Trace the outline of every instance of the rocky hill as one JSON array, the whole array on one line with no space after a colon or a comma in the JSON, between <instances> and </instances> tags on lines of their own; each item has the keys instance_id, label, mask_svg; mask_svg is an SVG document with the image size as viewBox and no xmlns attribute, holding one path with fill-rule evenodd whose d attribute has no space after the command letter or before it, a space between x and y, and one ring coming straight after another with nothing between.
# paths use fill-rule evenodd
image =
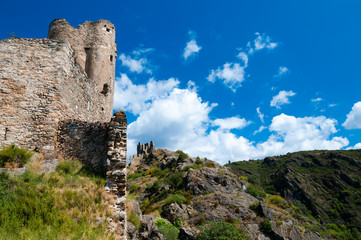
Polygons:
<instances>
[{"instance_id":1,"label":"rocky hill","mask_svg":"<svg viewBox=\"0 0 361 240\"><path fill-rule=\"evenodd\" d=\"M317 221L304 215L300 209L279 196L266 194L258 187L248 182L246 177L238 177L227 168L204 158L192 158L181 151L174 152L169 150L152 148L142 152L138 157L134 157L128 171L127 188L129 193L127 198L128 224L128 239L204 239L206 226L215 222L224 223L228 231L231 227L244 232L243 237L221 239L321 239L321 235L316 231L322 227Z\"/></svg>"},{"instance_id":2,"label":"rocky hill","mask_svg":"<svg viewBox=\"0 0 361 240\"><path fill-rule=\"evenodd\" d=\"M237 175L247 179L251 182L262 187L267 193L279 195L286 199L290 203L300 208L305 215L314 217L331 236L340 239L361 239L361 150L352 150L340 151L310 151L291 153L282 156L272 157L268 157L263 160L247 161L236 162L226 165L230 170Z\"/></svg>"}]
</instances>

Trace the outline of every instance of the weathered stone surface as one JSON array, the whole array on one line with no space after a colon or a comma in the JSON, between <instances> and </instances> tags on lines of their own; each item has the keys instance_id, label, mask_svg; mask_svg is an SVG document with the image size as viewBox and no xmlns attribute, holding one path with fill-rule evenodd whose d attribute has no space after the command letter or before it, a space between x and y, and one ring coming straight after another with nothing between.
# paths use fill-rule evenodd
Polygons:
<instances>
[{"instance_id":1,"label":"weathered stone surface","mask_svg":"<svg viewBox=\"0 0 361 240\"><path fill-rule=\"evenodd\" d=\"M59 154L65 157L77 157L84 160L95 152L88 146L97 144L97 140L106 141L97 135L104 126L95 123L99 121L104 123L110 120L112 113L116 48L114 27L110 22L103 20L81 24L78 29L72 27L63 19L56 19L49 25L49 39L30 39L12 38L0 40L0 140L3 145L14 143L19 146L43 153L45 160L57 159ZM58 151L67 148L74 146L74 151ZM60 135L58 130L64 131L65 135ZM76 154L80 149L83 155ZM69 124L68 119L75 120ZM105 84L107 88L105 94L104 89ZM85 60L82 65L80 59ZM87 139L91 142L87 146ZM58 143L58 137L62 142ZM51 169L51 162L48 168ZM86 50L90 54L85 54ZM64 127L63 122L67 122ZM77 124L78 120L82 121Z\"/></svg>"},{"instance_id":2,"label":"weathered stone surface","mask_svg":"<svg viewBox=\"0 0 361 240\"><path fill-rule=\"evenodd\" d=\"M171 222L175 222L173 221L177 218L180 218L183 222L186 218L187 220L187 214L185 214L185 212L177 203L173 203L165 207L164 208L162 212L162 216L163 216Z\"/></svg>"},{"instance_id":3,"label":"weathered stone surface","mask_svg":"<svg viewBox=\"0 0 361 240\"><path fill-rule=\"evenodd\" d=\"M191 240L195 239L195 237L199 234L199 230L195 229L197 228L189 227L185 227L187 228L181 228L179 232L179 234L178 236L180 240Z\"/></svg>"}]
</instances>

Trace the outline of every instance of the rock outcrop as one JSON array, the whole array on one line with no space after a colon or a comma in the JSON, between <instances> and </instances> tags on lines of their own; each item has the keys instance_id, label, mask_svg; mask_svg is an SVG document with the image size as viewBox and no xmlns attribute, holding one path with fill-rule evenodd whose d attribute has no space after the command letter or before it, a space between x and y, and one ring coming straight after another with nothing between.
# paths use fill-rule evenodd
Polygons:
<instances>
[{"instance_id":1,"label":"rock outcrop","mask_svg":"<svg viewBox=\"0 0 361 240\"><path fill-rule=\"evenodd\" d=\"M224 167L212 161L206 159L192 158L180 151L175 152L163 149L152 149L149 154L145 153L142 159L136 167L134 165L128 176L127 187L131 198L139 199L135 201L141 206L142 214L150 215L161 212L160 216L171 223L178 225L180 229L178 237L182 239L192 239L200 233L199 227L213 221L223 221L235 223L252 239L321 239L318 234L304 228L304 224L318 224L306 217L299 219L293 217L294 210L286 207L282 208L272 203L267 199L257 198L245 192L250 184L244 181ZM269 221L271 230L267 232L261 226L264 221Z\"/></svg>"}]
</instances>

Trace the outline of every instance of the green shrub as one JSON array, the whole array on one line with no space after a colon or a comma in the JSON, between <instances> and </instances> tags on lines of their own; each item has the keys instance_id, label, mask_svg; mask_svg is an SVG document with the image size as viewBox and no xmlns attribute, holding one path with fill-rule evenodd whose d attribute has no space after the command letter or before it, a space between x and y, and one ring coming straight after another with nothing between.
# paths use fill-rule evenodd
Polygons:
<instances>
[{"instance_id":1,"label":"green shrub","mask_svg":"<svg viewBox=\"0 0 361 240\"><path fill-rule=\"evenodd\" d=\"M201 164L196 164L189 166L185 166L183 169L184 172L186 172L190 169L198 169L202 168L203 165Z\"/></svg>"},{"instance_id":2,"label":"green shrub","mask_svg":"<svg viewBox=\"0 0 361 240\"><path fill-rule=\"evenodd\" d=\"M308 213L308 209L305 204L304 204L300 201L297 200L295 203L295 206L299 208L303 214L307 215Z\"/></svg>"},{"instance_id":3,"label":"green shrub","mask_svg":"<svg viewBox=\"0 0 361 240\"><path fill-rule=\"evenodd\" d=\"M214 162L208 161L207 161L205 165L206 167L211 168L216 168L216 164Z\"/></svg>"},{"instance_id":4,"label":"green shrub","mask_svg":"<svg viewBox=\"0 0 361 240\"><path fill-rule=\"evenodd\" d=\"M173 223L176 228L179 229L181 228L182 224L182 219L179 217L177 217L175 218Z\"/></svg>"},{"instance_id":5,"label":"green shrub","mask_svg":"<svg viewBox=\"0 0 361 240\"><path fill-rule=\"evenodd\" d=\"M132 211L128 216L128 221L132 223L137 229L139 229L141 225L141 222L139 217L135 211Z\"/></svg>"},{"instance_id":6,"label":"green shrub","mask_svg":"<svg viewBox=\"0 0 361 240\"><path fill-rule=\"evenodd\" d=\"M209 226L204 226L200 234L194 239L199 240L231 240L229 239L236 240L242 240L247 239L246 235L239 229L233 224L225 222L213 222L208 225Z\"/></svg>"},{"instance_id":7,"label":"green shrub","mask_svg":"<svg viewBox=\"0 0 361 240\"><path fill-rule=\"evenodd\" d=\"M252 184L251 185L250 184L246 190L246 193L250 194L255 197L264 198L266 197L266 195L264 191L259 186Z\"/></svg>"},{"instance_id":8,"label":"green shrub","mask_svg":"<svg viewBox=\"0 0 361 240\"><path fill-rule=\"evenodd\" d=\"M17 147L13 144L12 144L0 150L0 167L5 167L7 163L16 164L17 166L15 167L23 167L30 159L34 154L35 153L26 149Z\"/></svg>"},{"instance_id":9,"label":"green shrub","mask_svg":"<svg viewBox=\"0 0 361 240\"><path fill-rule=\"evenodd\" d=\"M178 158L178 162L182 162L186 159L189 158L189 155L180 150L178 150L175 152L179 154Z\"/></svg>"},{"instance_id":10,"label":"green shrub","mask_svg":"<svg viewBox=\"0 0 361 240\"><path fill-rule=\"evenodd\" d=\"M56 168L56 171L61 172L59 173L70 175L74 175L78 173L81 169L82 168L82 164L78 161L74 160L65 160L59 162Z\"/></svg>"},{"instance_id":11,"label":"green shrub","mask_svg":"<svg viewBox=\"0 0 361 240\"><path fill-rule=\"evenodd\" d=\"M260 184L260 181L258 177L254 175L252 175L248 177L248 182L256 185Z\"/></svg>"},{"instance_id":12,"label":"green shrub","mask_svg":"<svg viewBox=\"0 0 361 240\"><path fill-rule=\"evenodd\" d=\"M138 191L140 188L140 186L136 184L133 184L129 186L129 192L132 193Z\"/></svg>"},{"instance_id":13,"label":"green shrub","mask_svg":"<svg viewBox=\"0 0 361 240\"><path fill-rule=\"evenodd\" d=\"M257 211L260 205L260 202L258 201L253 203L252 203L249 208L254 211Z\"/></svg>"},{"instance_id":14,"label":"green shrub","mask_svg":"<svg viewBox=\"0 0 361 240\"><path fill-rule=\"evenodd\" d=\"M177 194L175 194L171 196L166 199L165 202L164 206L165 206L169 205L173 203L177 203L179 205L183 204L185 202L186 198L184 196Z\"/></svg>"},{"instance_id":15,"label":"green shrub","mask_svg":"<svg viewBox=\"0 0 361 240\"><path fill-rule=\"evenodd\" d=\"M260 223L260 229L261 231L269 234L272 233L272 225L270 221L266 219L264 221Z\"/></svg>"},{"instance_id":16,"label":"green shrub","mask_svg":"<svg viewBox=\"0 0 361 240\"><path fill-rule=\"evenodd\" d=\"M200 159L198 155L196 158L195 164L199 165L200 163L202 166L203 163L201 159Z\"/></svg>"},{"instance_id":17,"label":"green shrub","mask_svg":"<svg viewBox=\"0 0 361 240\"><path fill-rule=\"evenodd\" d=\"M275 195L271 195L269 198L270 202L275 205L279 207L284 209L287 208L288 205L286 200L280 196Z\"/></svg>"},{"instance_id":18,"label":"green shrub","mask_svg":"<svg viewBox=\"0 0 361 240\"><path fill-rule=\"evenodd\" d=\"M155 221L155 224L158 230L163 236L165 240L177 240L179 231L176 227L169 223L168 223L163 219L160 218Z\"/></svg>"},{"instance_id":19,"label":"green shrub","mask_svg":"<svg viewBox=\"0 0 361 240\"><path fill-rule=\"evenodd\" d=\"M140 177L144 176L144 171L140 170L138 172L130 174L127 175L127 181L133 181Z\"/></svg>"},{"instance_id":20,"label":"green shrub","mask_svg":"<svg viewBox=\"0 0 361 240\"><path fill-rule=\"evenodd\" d=\"M246 176L239 176L240 179L244 181L248 182L248 177Z\"/></svg>"},{"instance_id":21,"label":"green shrub","mask_svg":"<svg viewBox=\"0 0 361 240\"><path fill-rule=\"evenodd\" d=\"M166 182L172 187L170 188L176 189L182 184L183 180L183 172L176 172L172 174L167 177Z\"/></svg>"},{"instance_id":22,"label":"green shrub","mask_svg":"<svg viewBox=\"0 0 361 240\"><path fill-rule=\"evenodd\" d=\"M359 237L361 236L359 232L355 229L357 231L352 231L345 226L346 225L341 225L339 226L335 224L327 224L326 229L327 227L327 232L334 238L338 239L347 240L360 239Z\"/></svg>"}]
</instances>

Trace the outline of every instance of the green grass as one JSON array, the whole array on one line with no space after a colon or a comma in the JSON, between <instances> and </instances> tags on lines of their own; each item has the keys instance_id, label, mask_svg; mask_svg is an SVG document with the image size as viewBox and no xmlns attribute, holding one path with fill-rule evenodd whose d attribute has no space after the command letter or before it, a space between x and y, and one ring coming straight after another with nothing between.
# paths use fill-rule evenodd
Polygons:
<instances>
[{"instance_id":1,"label":"green grass","mask_svg":"<svg viewBox=\"0 0 361 240\"><path fill-rule=\"evenodd\" d=\"M166 199L165 202L164 206L165 206L169 205L173 203L177 203L179 205L183 204L185 202L186 198L184 196L177 194L175 194L171 196Z\"/></svg>"},{"instance_id":2,"label":"green grass","mask_svg":"<svg viewBox=\"0 0 361 240\"><path fill-rule=\"evenodd\" d=\"M20 148L12 144L0 150L0 167L7 167L8 164L14 165L14 167L23 167L30 159L34 154L34 152L28 150L23 148Z\"/></svg>"},{"instance_id":3,"label":"green grass","mask_svg":"<svg viewBox=\"0 0 361 240\"><path fill-rule=\"evenodd\" d=\"M194 239L199 240L231 240L229 239L236 240L243 240L248 239L246 235L239 229L233 224L225 222L213 222L206 226L205 226L201 229L201 233Z\"/></svg>"},{"instance_id":4,"label":"green grass","mask_svg":"<svg viewBox=\"0 0 361 240\"><path fill-rule=\"evenodd\" d=\"M56 171L50 174L38 174L30 171L18 176L10 176L4 172L0 174L0 239L109 239L113 238L106 232L106 220L111 214L105 201L105 195L104 186L105 180L92 175L88 175L83 171L79 162L71 161L65 161L60 163ZM97 223L99 217L105 220Z\"/></svg>"},{"instance_id":5,"label":"green grass","mask_svg":"<svg viewBox=\"0 0 361 240\"><path fill-rule=\"evenodd\" d=\"M179 231L175 226L170 223L168 223L163 219L157 219L155 222L155 224L159 232L162 233L163 236L165 240L177 240Z\"/></svg>"}]
</instances>

